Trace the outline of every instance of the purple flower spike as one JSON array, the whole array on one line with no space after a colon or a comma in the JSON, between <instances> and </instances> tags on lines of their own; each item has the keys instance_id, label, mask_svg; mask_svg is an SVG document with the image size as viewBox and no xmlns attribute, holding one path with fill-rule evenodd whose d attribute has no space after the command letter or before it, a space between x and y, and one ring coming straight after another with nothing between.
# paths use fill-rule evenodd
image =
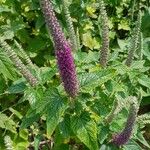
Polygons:
<instances>
[{"instance_id":1,"label":"purple flower spike","mask_svg":"<svg viewBox=\"0 0 150 150\"><path fill-rule=\"evenodd\" d=\"M56 51L57 50L61 50L62 47L66 40L61 28L59 23L54 12L52 7L51 0L40 0L40 2L43 14L45 18L45 21L47 25L49 30L50 30L54 41Z\"/></svg>"},{"instance_id":2,"label":"purple flower spike","mask_svg":"<svg viewBox=\"0 0 150 150\"><path fill-rule=\"evenodd\" d=\"M53 10L51 2L48 0L40 0L41 4L41 6L45 19L46 23L52 34L52 35L54 42L55 51L57 59L57 62L60 74L65 90L70 97L74 97L77 95L78 91L78 82L77 80L75 66L73 57L71 53L71 48L64 35L61 28L59 23L57 19Z\"/></svg>"},{"instance_id":3,"label":"purple flower spike","mask_svg":"<svg viewBox=\"0 0 150 150\"><path fill-rule=\"evenodd\" d=\"M119 147L127 143L129 140L132 134L133 129L135 124L137 113L137 109L135 105L133 103L130 107L130 111L128 117L125 127L122 132L118 134L113 137L112 143Z\"/></svg>"},{"instance_id":4,"label":"purple flower spike","mask_svg":"<svg viewBox=\"0 0 150 150\"><path fill-rule=\"evenodd\" d=\"M63 82L65 90L71 97L75 97L77 95L78 91L78 84L76 75L75 71L75 67L70 47L69 47L66 42L66 45L64 45L63 50L60 50L56 51L57 61L58 61L58 65L60 72L61 78Z\"/></svg>"}]
</instances>

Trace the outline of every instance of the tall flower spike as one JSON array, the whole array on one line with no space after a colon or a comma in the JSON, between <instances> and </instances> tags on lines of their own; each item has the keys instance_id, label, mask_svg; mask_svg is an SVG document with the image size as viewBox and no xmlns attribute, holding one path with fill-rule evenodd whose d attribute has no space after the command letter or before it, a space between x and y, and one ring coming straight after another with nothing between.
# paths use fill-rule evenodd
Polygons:
<instances>
[{"instance_id":1,"label":"tall flower spike","mask_svg":"<svg viewBox=\"0 0 150 150\"><path fill-rule=\"evenodd\" d=\"M33 67L34 66L31 60L24 50L22 46L15 40L14 41L14 42L22 56L22 59L23 57L26 63L29 67Z\"/></svg>"},{"instance_id":2,"label":"tall flower spike","mask_svg":"<svg viewBox=\"0 0 150 150\"><path fill-rule=\"evenodd\" d=\"M38 79L31 74L31 73L22 62L17 55L12 49L5 41L1 40L0 39L0 44L2 47L4 51L14 64L16 67L25 78L27 79L31 86L36 86L38 83Z\"/></svg>"},{"instance_id":3,"label":"tall flower spike","mask_svg":"<svg viewBox=\"0 0 150 150\"><path fill-rule=\"evenodd\" d=\"M79 28L77 28L76 32L76 36L77 46L79 50L80 48L80 37L79 32Z\"/></svg>"},{"instance_id":4,"label":"tall flower spike","mask_svg":"<svg viewBox=\"0 0 150 150\"><path fill-rule=\"evenodd\" d=\"M128 107L129 106L131 102L136 103L136 101L137 101L135 97L130 96L124 99L120 96L117 96L113 103L112 109L111 109L110 113L106 116L105 121L105 123L110 124L124 107Z\"/></svg>"},{"instance_id":5,"label":"tall flower spike","mask_svg":"<svg viewBox=\"0 0 150 150\"><path fill-rule=\"evenodd\" d=\"M142 32L140 32L139 39L138 38L138 43L137 54L139 58L139 60L142 60L143 54L142 55L143 49L143 36Z\"/></svg>"},{"instance_id":6,"label":"tall flower spike","mask_svg":"<svg viewBox=\"0 0 150 150\"><path fill-rule=\"evenodd\" d=\"M55 51L57 59L58 66L61 78L66 92L70 97L74 97L77 95L78 91L78 84L75 67L74 61L73 57L71 53L71 49L69 44L66 40L61 28L53 10L51 2L48 0L40 0L41 6L47 25L50 30L51 31L54 42Z\"/></svg>"},{"instance_id":7,"label":"tall flower spike","mask_svg":"<svg viewBox=\"0 0 150 150\"><path fill-rule=\"evenodd\" d=\"M68 5L67 0L62 0L63 7L65 15L65 17L66 21L69 34L70 40L71 40L72 48L74 51L77 50L78 50L77 40L74 29L72 21L68 7Z\"/></svg>"},{"instance_id":8,"label":"tall flower spike","mask_svg":"<svg viewBox=\"0 0 150 150\"><path fill-rule=\"evenodd\" d=\"M103 0L100 0L99 4L100 6L100 18L101 22L102 34L102 44L101 51L100 60L100 64L103 66L101 67L106 67L108 58L109 48L109 31L108 22L108 18L107 14Z\"/></svg>"},{"instance_id":9,"label":"tall flower spike","mask_svg":"<svg viewBox=\"0 0 150 150\"><path fill-rule=\"evenodd\" d=\"M105 123L109 124L109 123L113 122L112 121L118 113L122 110L123 106L122 106L121 102L118 101L120 100L115 99L113 105L112 109L108 115L105 120Z\"/></svg>"},{"instance_id":10,"label":"tall flower spike","mask_svg":"<svg viewBox=\"0 0 150 150\"><path fill-rule=\"evenodd\" d=\"M112 143L119 147L127 143L129 140L132 134L132 133L136 120L138 108L137 104L133 103L130 105L129 113L125 127L122 132L118 134L113 137Z\"/></svg>"},{"instance_id":11,"label":"tall flower spike","mask_svg":"<svg viewBox=\"0 0 150 150\"><path fill-rule=\"evenodd\" d=\"M131 40L130 47L126 62L124 63L129 67L130 67L132 63L134 57L134 53L135 51L138 47L138 43L140 35L141 23L141 13L139 9L139 11L138 18L136 24L136 26L135 26Z\"/></svg>"}]
</instances>

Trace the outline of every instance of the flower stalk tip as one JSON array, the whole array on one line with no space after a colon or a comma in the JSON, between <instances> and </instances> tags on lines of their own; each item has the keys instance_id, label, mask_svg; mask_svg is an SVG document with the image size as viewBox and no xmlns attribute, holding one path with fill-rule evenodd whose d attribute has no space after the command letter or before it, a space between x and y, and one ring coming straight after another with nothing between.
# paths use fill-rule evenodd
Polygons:
<instances>
[{"instance_id":1,"label":"flower stalk tip","mask_svg":"<svg viewBox=\"0 0 150 150\"><path fill-rule=\"evenodd\" d=\"M78 83L77 79L75 66L73 57L71 51L71 47L67 40L66 40L59 23L53 10L51 2L48 0L40 0L41 6L45 19L46 23L48 27L51 32L53 38L55 51L58 66L61 79L63 83L64 88L66 92L69 96L73 98L77 95L78 91Z\"/></svg>"}]
</instances>

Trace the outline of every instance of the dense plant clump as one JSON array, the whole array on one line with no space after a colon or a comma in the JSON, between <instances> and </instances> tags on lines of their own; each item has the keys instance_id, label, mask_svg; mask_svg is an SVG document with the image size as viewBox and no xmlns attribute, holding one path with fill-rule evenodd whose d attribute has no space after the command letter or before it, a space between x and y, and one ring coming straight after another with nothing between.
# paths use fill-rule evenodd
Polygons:
<instances>
[{"instance_id":1,"label":"dense plant clump","mask_svg":"<svg viewBox=\"0 0 150 150\"><path fill-rule=\"evenodd\" d=\"M150 102L150 54L149 50L150 46L150 3L144 0L140 1L120 0L61 0L1 0L0 3L0 136L0 150L68 150L146 150L150 149L150 108L149 110Z\"/></svg>"},{"instance_id":2,"label":"dense plant clump","mask_svg":"<svg viewBox=\"0 0 150 150\"><path fill-rule=\"evenodd\" d=\"M75 97L77 95L78 91L78 84L77 80L75 67L73 57L71 53L71 48L69 44L66 40L60 26L58 21L52 8L52 3L47 0L41 0L41 7L43 11L45 18L47 24L52 33L54 41L56 54L57 58L58 66L60 73L62 81L63 81L64 87L66 91L71 97Z\"/></svg>"}]
</instances>

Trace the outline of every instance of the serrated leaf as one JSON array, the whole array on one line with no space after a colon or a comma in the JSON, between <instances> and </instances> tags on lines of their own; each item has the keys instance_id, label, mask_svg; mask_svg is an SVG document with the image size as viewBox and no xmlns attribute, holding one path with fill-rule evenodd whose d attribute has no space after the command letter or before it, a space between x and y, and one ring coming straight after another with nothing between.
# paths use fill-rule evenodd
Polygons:
<instances>
[{"instance_id":1,"label":"serrated leaf","mask_svg":"<svg viewBox=\"0 0 150 150\"><path fill-rule=\"evenodd\" d=\"M22 129L24 130L19 130L19 137L23 139L24 140L28 140L29 130L27 129Z\"/></svg>"},{"instance_id":2,"label":"serrated leaf","mask_svg":"<svg viewBox=\"0 0 150 150\"><path fill-rule=\"evenodd\" d=\"M34 150L39 150L39 145L42 138L42 136L41 135L37 135L36 137L35 135L34 142Z\"/></svg>"},{"instance_id":3,"label":"serrated leaf","mask_svg":"<svg viewBox=\"0 0 150 150\"><path fill-rule=\"evenodd\" d=\"M121 29L126 30L130 30L130 28L129 24L127 20L121 20L121 21L118 25L118 29L121 30Z\"/></svg>"},{"instance_id":4,"label":"serrated leaf","mask_svg":"<svg viewBox=\"0 0 150 150\"><path fill-rule=\"evenodd\" d=\"M83 40L83 45L84 45L92 50L95 49L101 48L100 47L100 45L96 38L93 38L90 32L86 32L88 33L83 34L82 38Z\"/></svg>"},{"instance_id":5,"label":"serrated leaf","mask_svg":"<svg viewBox=\"0 0 150 150\"><path fill-rule=\"evenodd\" d=\"M94 7L88 6L87 5L86 9L90 17L95 18L97 18L97 15L95 13L96 9Z\"/></svg>"},{"instance_id":6,"label":"serrated leaf","mask_svg":"<svg viewBox=\"0 0 150 150\"><path fill-rule=\"evenodd\" d=\"M15 122L10 118L4 114L2 113L0 113L0 128L2 128L10 131L14 133L16 132L15 129Z\"/></svg>"},{"instance_id":7,"label":"serrated leaf","mask_svg":"<svg viewBox=\"0 0 150 150\"><path fill-rule=\"evenodd\" d=\"M12 108L9 108L10 111L14 114L20 119L23 117L20 112Z\"/></svg>"},{"instance_id":8,"label":"serrated leaf","mask_svg":"<svg viewBox=\"0 0 150 150\"><path fill-rule=\"evenodd\" d=\"M0 73L2 73L5 78L10 78L8 79L14 80L16 76L16 73L15 75L16 71L15 68L14 68L12 63L8 57L3 53L1 49L0 50Z\"/></svg>"},{"instance_id":9,"label":"serrated leaf","mask_svg":"<svg viewBox=\"0 0 150 150\"><path fill-rule=\"evenodd\" d=\"M45 104L47 104L47 122L46 120L47 128L47 136L50 137L61 120L62 118L62 116L67 108L67 105L65 101L59 94L57 90L53 91L51 90L52 89L48 90L44 99L46 99L44 100L49 102Z\"/></svg>"},{"instance_id":10,"label":"serrated leaf","mask_svg":"<svg viewBox=\"0 0 150 150\"><path fill-rule=\"evenodd\" d=\"M37 110L29 109L26 115L26 116L23 117L22 122L20 128L20 129L24 129L30 126L35 122L38 120L39 120L40 116L40 114L35 111Z\"/></svg>"},{"instance_id":11,"label":"serrated leaf","mask_svg":"<svg viewBox=\"0 0 150 150\"><path fill-rule=\"evenodd\" d=\"M132 65L131 66L132 68L137 69L142 69L144 66L145 61L143 60L139 61L134 61Z\"/></svg>"},{"instance_id":12,"label":"serrated leaf","mask_svg":"<svg viewBox=\"0 0 150 150\"><path fill-rule=\"evenodd\" d=\"M124 150L143 150L134 140L130 140L124 147Z\"/></svg>"},{"instance_id":13,"label":"serrated leaf","mask_svg":"<svg viewBox=\"0 0 150 150\"><path fill-rule=\"evenodd\" d=\"M42 81L44 83L48 81L55 75L57 71L56 66L55 68L43 67L44 68L40 68Z\"/></svg>"},{"instance_id":14,"label":"serrated leaf","mask_svg":"<svg viewBox=\"0 0 150 150\"><path fill-rule=\"evenodd\" d=\"M149 52L150 44L150 37L144 39L143 47L143 51L142 51L145 56L146 56L149 61L150 59L150 50Z\"/></svg>"},{"instance_id":15,"label":"serrated leaf","mask_svg":"<svg viewBox=\"0 0 150 150\"><path fill-rule=\"evenodd\" d=\"M43 89L40 87L39 87L36 89L35 89L31 87L27 89L26 89L24 93L24 99L23 97L24 102L26 100L28 100L32 108L35 108L36 103L40 103L43 99Z\"/></svg>"},{"instance_id":16,"label":"serrated leaf","mask_svg":"<svg viewBox=\"0 0 150 150\"><path fill-rule=\"evenodd\" d=\"M82 142L91 150L98 150L97 135L97 128L96 123L92 120L91 119L87 113L85 112L84 112L79 116L75 116L71 118L71 123L72 129L75 134L80 140Z\"/></svg>"},{"instance_id":17,"label":"serrated leaf","mask_svg":"<svg viewBox=\"0 0 150 150\"><path fill-rule=\"evenodd\" d=\"M69 140L71 135L71 131L70 118L69 116L65 116L62 122L60 122L59 127L60 132L66 142L67 141Z\"/></svg>"},{"instance_id":18,"label":"serrated leaf","mask_svg":"<svg viewBox=\"0 0 150 150\"><path fill-rule=\"evenodd\" d=\"M93 87L93 89L98 86L99 86L111 79L112 79L112 77L116 75L115 70L111 69L106 69L108 70L102 70L99 72L83 73L79 75L80 87L83 89L81 90L87 91L91 90Z\"/></svg>"},{"instance_id":19,"label":"serrated leaf","mask_svg":"<svg viewBox=\"0 0 150 150\"><path fill-rule=\"evenodd\" d=\"M0 33L1 39L5 40L8 39L12 39L14 37L14 33L9 25L2 25L0 29Z\"/></svg>"},{"instance_id":20,"label":"serrated leaf","mask_svg":"<svg viewBox=\"0 0 150 150\"><path fill-rule=\"evenodd\" d=\"M141 132L137 132L137 134L136 139L145 146L150 149L150 145L148 143L145 139Z\"/></svg>"},{"instance_id":21,"label":"serrated leaf","mask_svg":"<svg viewBox=\"0 0 150 150\"><path fill-rule=\"evenodd\" d=\"M100 130L99 137L98 135L100 144L102 144L107 137L109 132L109 127L107 126L102 126Z\"/></svg>"},{"instance_id":22,"label":"serrated leaf","mask_svg":"<svg viewBox=\"0 0 150 150\"><path fill-rule=\"evenodd\" d=\"M150 78L148 76L144 75L142 76L138 79L138 81L139 83L144 86L148 88L150 88Z\"/></svg>"},{"instance_id":23,"label":"serrated leaf","mask_svg":"<svg viewBox=\"0 0 150 150\"><path fill-rule=\"evenodd\" d=\"M108 144L107 145L103 144L100 148L99 150L118 150L118 148L116 146Z\"/></svg>"},{"instance_id":24,"label":"serrated leaf","mask_svg":"<svg viewBox=\"0 0 150 150\"><path fill-rule=\"evenodd\" d=\"M122 52L126 49L128 45L128 41L124 40L122 40L118 38L117 41L119 46L121 50L119 51L123 51Z\"/></svg>"},{"instance_id":25,"label":"serrated leaf","mask_svg":"<svg viewBox=\"0 0 150 150\"><path fill-rule=\"evenodd\" d=\"M22 81L16 81L18 82L14 82L14 84L10 86L7 90L10 94L14 94L21 93L25 90L26 86L24 82Z\"/></svg>"}]
</instances>

